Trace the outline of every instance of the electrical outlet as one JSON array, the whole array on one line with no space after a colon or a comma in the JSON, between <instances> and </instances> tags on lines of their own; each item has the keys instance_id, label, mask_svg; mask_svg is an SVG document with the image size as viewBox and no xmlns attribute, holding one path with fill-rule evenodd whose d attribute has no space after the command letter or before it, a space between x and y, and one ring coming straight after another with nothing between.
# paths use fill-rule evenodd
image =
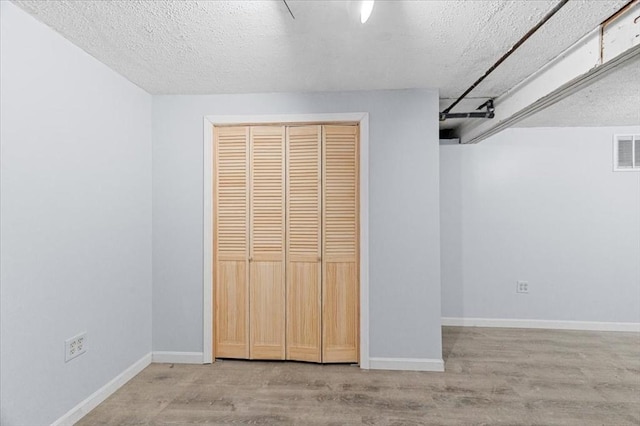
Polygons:
<instances>
[{"instance_id":1,"label":"electrical outlet","mask_svg":"<svg viewBox=\"0 0 640 426\"><path fill-rule=\"evenodd\" d=\"M528 281L517 281L517 285L516 290L517 293L525 293L525 294L529 293Z\"/></svg>"},{"instance_id":2,"label":"electrical outlet","mask_svg":"<svg viewBox=\"0 0 640 426\"><path fill-rule=\"evenodd\" d=\"M80 334L65 341L65 362L67 362L86 352L87 349L86 332Z\"/></svg>"}]
</instances>

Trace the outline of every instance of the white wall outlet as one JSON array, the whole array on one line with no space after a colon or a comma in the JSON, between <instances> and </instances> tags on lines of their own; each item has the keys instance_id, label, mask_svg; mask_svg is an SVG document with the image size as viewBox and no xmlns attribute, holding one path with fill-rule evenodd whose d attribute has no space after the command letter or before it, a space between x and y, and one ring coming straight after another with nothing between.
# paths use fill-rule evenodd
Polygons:
<instances>
[{"instance_id":1,"label":"white wall outlet","mask_svg":"<svg viewBox=\"0 0 640 426\"><path fill-rule=\"evenodd\" d=\"M529 293L528 281L517 281L517 285L516 290L517 293Z\"/></svg>"},{"instance_id":2,"label":"white wall outlet","mask_svg":"<svg viewBox=\"0 0 640 426\"><path fill-rule=\"evenodd\" d=\"M86 352L87 348L86 331L65 341L65 362L67 362Z\"/></svg>"}]
</instances>

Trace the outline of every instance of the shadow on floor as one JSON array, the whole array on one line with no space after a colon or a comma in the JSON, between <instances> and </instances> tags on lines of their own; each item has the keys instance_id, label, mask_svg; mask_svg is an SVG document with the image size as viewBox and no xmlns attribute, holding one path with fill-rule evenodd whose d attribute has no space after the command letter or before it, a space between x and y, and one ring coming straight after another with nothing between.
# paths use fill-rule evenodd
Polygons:
<instances>
[{"instance_id":1,"label":"shadow on floor","mask_svg":"<svg viewBox=\"0 0 640 426\"><path fill-rule=\"evenodd\" d=\"M442 354L444 362L446 363L456 343L462 335L463 329L462 327L442 327Z\"/></svg>"}]
</instances>

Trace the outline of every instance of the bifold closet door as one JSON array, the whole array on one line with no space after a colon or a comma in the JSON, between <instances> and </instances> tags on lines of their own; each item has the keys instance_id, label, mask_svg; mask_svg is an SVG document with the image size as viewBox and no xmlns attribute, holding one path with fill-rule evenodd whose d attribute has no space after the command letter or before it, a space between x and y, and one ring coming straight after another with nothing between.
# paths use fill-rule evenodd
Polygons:
<instances>
[{"instance_id":1,"label":"bifold closet door","mask_svg":"<svg viewBox=\"0 0 640 426\"><path fill-rule=\"evenodd\" d=\"M251 165L250 192L250 251L249 255L250 271L249 277L250 287L249 315L250 319L250 359L285 359L285 177L285 128L281 126L256 126L250 128L250 161Z\"/></svg>"},{"instance_id":2,"label":"bifold closet door","mask_svg":"<svg viewBox=\"0 0 640 426\"><path fill-rule=\"evenodd\" d=\"M249 152L248 148L249 132L248 127L215 127L214 132L214 183L213 187L214 213L214 257L213 261L215 277L214 309L215 315L214 341L215 357L249 358L249 283L248 279L249 193Z\"/></svg>"},{"instance_id":3,"label":"bifold closet door","mask_svg":"<svg viewBox=\"0 0 640 426\"><path fill-rule=\"evenodd\" d=\"M359 354L359 244L359 171L358 126L348 126L328 125L323 127L323 254L322 258L323 294L323 362L358 362Z\"/></svg>"},{"instance_id":4,"label":"bifold closet door","mask_svg":"<svg viewBox=\"0 0 640 426\"><path fill-rule=\"evenodd\" d=\"M321 223L322 219L321 204L322 187L321 182L321 126L287 127L287 266L286 271L287 293L287 339L286 346L288 360L321 362Z\"/></svg>"}]
</instances>

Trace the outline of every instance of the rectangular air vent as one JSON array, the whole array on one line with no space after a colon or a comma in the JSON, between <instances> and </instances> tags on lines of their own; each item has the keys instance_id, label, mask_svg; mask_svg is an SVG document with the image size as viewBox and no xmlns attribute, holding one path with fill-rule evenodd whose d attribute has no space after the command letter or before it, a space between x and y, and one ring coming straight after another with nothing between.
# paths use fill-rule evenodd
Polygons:
<instances>
[{"instance_id":1,"label":"rectangular air vent","mask_svg":"<svg viewBox=\"0 0 640 426\"><path fill-rule=\"evenodd\" d=\"M640 171L640 135L614 135L614 171Z\"/></svg>"}]
</instances>

